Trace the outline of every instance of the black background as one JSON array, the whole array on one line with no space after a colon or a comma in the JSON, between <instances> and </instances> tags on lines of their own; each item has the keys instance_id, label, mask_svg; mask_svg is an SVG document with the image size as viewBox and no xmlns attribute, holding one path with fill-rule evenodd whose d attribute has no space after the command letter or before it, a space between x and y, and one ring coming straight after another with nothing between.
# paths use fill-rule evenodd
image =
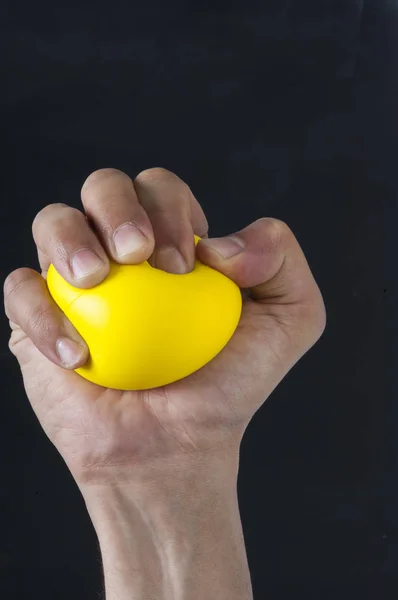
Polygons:
<instances>
[{"instance_id":1,"label":"black background","mask_svg":"<svg viewBox=\"0 0 398 600\"><path fill-rule=\"evenodd\" d=\"M257 2L171 2L36 3L0 2L1 93L0 98L3 151L0 182L0 209L3 276L18 266L37 266L30 225L36 213L47 203L62 201L79 207L80 185L92 170L112 165L134 176L145 167L164 166L187 180L208 214L212 235L231 233L261 216L275 216L288 222L301 243L323 292L328 312L328 328L320 341L293 369L254 418L243 441L239 487L242 516L256 599L325 598L396 598L398 593L398 407L394 397L396 390L397 325L396 236L398 177L398 3L391 0L280 0ZM95 599L101 590L101 565L95 536L79 493L62 461L41 430L26 400L17 364L7 349L8 326L5 318L1 321L0 484L0 598Z\"/></svg>"}]
</instances>

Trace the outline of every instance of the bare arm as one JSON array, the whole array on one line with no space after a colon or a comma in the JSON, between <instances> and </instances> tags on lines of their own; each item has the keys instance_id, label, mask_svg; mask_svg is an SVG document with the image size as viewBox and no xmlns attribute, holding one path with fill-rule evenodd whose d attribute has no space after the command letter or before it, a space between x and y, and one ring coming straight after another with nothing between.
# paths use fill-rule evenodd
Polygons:
<instances>
[{"instance_id":1,"label":"bare arm","mask_svg":"<svg viewBox=\"0 0 398 600\"><path fill-rule=\"evenodd\" d=\"M250 579L241 525L236 491L237 469L237 453L232 451L228 461L208 458L194 464L175 464L168 474L163 470L162 477L123 485L119 483L105 488L95 487L85 491L86 502L98 536L102 555L107 600L200 600L214 598L218 600L252 600Z\"/></svg>"}]
</instances>

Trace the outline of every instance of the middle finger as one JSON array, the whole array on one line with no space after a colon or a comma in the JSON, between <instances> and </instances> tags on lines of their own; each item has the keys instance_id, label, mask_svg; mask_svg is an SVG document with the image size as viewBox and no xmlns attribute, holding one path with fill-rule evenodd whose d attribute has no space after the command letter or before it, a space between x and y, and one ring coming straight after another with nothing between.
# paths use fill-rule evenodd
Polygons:
<instances>
[{"instance_id":1,"label":"middle finger","mask_svg":"<svg viewBox=\"0 0 398 600\"><path fill-rule=\"evenodd\" d=\"M149 258L154 248L154 236L150 221L145 211L139 202L132 181L128 175L116 169L101 169L91 174L84 183L81 193L82 202L87 215L94 227L99 238L111 258L119 263L126 264L135 264L140 263Z\"/></svg>"}]
</instances>

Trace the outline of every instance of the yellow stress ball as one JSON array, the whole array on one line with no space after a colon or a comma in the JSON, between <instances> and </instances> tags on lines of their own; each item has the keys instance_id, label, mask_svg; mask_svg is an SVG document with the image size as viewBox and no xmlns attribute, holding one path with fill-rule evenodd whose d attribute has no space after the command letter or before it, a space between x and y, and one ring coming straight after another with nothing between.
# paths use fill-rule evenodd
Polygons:
<instances>
[{"instance_id":1,"label":"yellow stress ball","mask_svg":"<svg viewBox=\"0 0 398 600\"><path fill-rule=\"evenodd\" d=\"M217 355L231 338L239 322L242 306L242 297L239 287L226 276L196 260L193 271L183 275L171 274L152 267L147 261L137 265L120 265L112 261L109 276L98 285L89 289L79 289L66 282L51 264L48 271L47 283L50 294L87 343L90 353L88 363L76 370L81 376L101 386L123 390L141 390L169 384L191 374L202 367ZM196 243L200 240L195 236Z\"/></svg>"}]
</instances>

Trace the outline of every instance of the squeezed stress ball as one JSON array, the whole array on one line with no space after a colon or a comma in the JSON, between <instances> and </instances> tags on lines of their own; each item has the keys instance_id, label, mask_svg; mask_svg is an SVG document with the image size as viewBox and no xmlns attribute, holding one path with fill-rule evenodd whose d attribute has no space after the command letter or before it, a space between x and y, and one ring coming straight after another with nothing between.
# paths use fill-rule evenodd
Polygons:
<instances>
[{"instance_id":1,"label":"squeezed stress ball","mask_svg":"<svg viewBox=\"0 0 398 600\"><path fill-rule=\"evenodd\" d=\"M226 276L196 260L193 272L181 275L171 274L152 267L147 261L137 265L120 265L111 261L110 273L104 281L90 289L79 289L66 282L51 264L48 271L47 283L50 294L87 343L91 356L86 364L75 371L85 378L101 386L124 390L142 390L171 383L191 374L202 367L217 355L231 338L239 322L242 306L242 297L239 287ZM195 244L200 240L195 236Z\"/></svg>"}]
</instances>

